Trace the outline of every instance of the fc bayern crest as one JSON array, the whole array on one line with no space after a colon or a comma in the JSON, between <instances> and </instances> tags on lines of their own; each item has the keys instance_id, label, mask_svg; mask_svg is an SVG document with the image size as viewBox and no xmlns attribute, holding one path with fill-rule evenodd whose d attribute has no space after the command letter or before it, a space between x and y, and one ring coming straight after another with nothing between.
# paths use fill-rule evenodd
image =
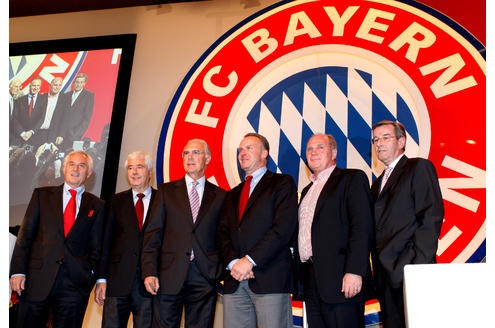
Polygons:
<instances>
[{"instance_id":1,"label":"fc bayern crest","mask_svg":"<svg viewBox=\"0 0 495 328\"><path fill-rule=\"evenodd\" d=\"M204 53L185 77L168 108L157 149L157 179L159 183L180 178L184 173L181 163L169 159L179 157L186 142L192 138L202 138L211 146L212 160L206 172L207 178L227 190L238 184L243 176L237 165L237 146L247 132L256 132L266 136L270 144L269 170L291 174L301 191L310 179L304 153L307 141L313 133L330 133L336 138L338 145L338 166L365 170L371 183L384 169L376 158L370 142L372 124L384 119L397 120L404 124L408 133L406 151L407 156L429 158L434 164L438 173L445 206L445 217L437 254L439 263L480 261L484 256L486 205L486 137L485 118L486 80L484 46L453 21L432 9L412 1L364 0L308 1L282 1L246 19L225 34Z\"/></svg>"}]
</instances>

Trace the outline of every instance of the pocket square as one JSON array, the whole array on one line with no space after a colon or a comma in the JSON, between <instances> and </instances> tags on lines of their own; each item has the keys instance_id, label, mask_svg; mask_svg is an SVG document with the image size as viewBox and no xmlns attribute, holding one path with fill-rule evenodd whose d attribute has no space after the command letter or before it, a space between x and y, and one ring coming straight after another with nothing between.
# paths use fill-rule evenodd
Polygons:
<instances>
[{"instance_id":1,"label":"pocket square","mask_svg":"<svg viewBox=\"0 0 495 328\"><path fill-rule=\"evenodd\" d=\"M88 216L90 219L93 215L94 211L95 210L91 209L88 214Z\"/></svg>"}]
</instances>

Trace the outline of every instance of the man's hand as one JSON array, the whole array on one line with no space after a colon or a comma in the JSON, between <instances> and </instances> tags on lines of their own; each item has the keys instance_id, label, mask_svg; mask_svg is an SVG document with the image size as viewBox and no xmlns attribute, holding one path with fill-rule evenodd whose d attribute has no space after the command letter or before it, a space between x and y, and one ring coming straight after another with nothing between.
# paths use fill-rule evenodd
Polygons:
<instances>
[{"instance_id":1,"label":"man's hand","mask_svg":"<svg viewBox=\"0 0 495 328\"><path fill-rule=\"evenodd\" d=\"M144 285L146 289L149 293L153 295L157 295L157 292L160 286L158 277L153 276L149 276L144 279Z\"/></svg>"},{"instance_id":2,"label":"man's hand","mask_svg":"<svg viewBox=\"0 0 495 328\"><path fill-rule=\"evenodd\" d=\"M240 282L241 281L250 279L254 278L254 274L252 270L253 266L253 264L249 261L247 257L244 257L240 259L232 266L232 269L230 273L232 277Z\"/></svg>"},{"instance_id":3,"label":"man's hand","mask_svg":"<svg viewBox=\"0 0 495 328\"><path fill-rule=\"evenodd\" d=\"M97 283L95 289L95 301L98 305L102 306L104 303L106 296L106 288L107 284L103 282L99 283Z\"/></svg>"},{"instance_id":4,"label":"man's hand","mask_svg":"<svg viewBox=\"0 0 495 328\"><path fill-rule=\"evenodd\" d=\"M20 296L25 288L25 276L21 275L19 276L15 276L10 278L10 283L12 291L15 291Z\"/></svg>"},{"instance_id":5,"label":"man's hand","mask_svg":"<svg viewBox=\"0 0 495 328\"><path fill-rule=\"evenodd\" d=\"M342 288L341 292L344 293L345 297L347 298L351 298L355 296L361 291L362 285L362 277L359 275L354 274L350 273L346 273L343 278Z\"/></svg>"}]
</instances>

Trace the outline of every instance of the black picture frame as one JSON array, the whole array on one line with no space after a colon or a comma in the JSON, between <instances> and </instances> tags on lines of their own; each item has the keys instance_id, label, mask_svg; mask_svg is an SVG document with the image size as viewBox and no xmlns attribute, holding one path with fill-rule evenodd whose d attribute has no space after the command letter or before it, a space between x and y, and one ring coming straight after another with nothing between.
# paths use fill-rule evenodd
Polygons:
<instances>
[{"instance_id":1,"label":"black picture frame","mask_svg":"<svg viewBox=\"0 0 495 328\"><path fill-rule=\"evenodd\" d=\"M22 42L9 44L9 58L21 59L25 56L41 54L59 54L76 52L89 55L92 51L114 49L116 52L121 51L117 71L117 76L115 84L115 93L112 95L105 95L106 99L113 96L113 103L110 121L108 130L108 123L105 128L108 132L108 136L102 174L100 191L99 195L102 199L106 199L115 192L123 130L125 118L130 80L136 40L137 34L123 34L119 35L111 35L77 38ZM20 224L18 212L16 219L9 218L10 226ZM16 76L12 69L12 61L10 64L9 81ZM71 85L64 85L65 91L70 91ZM90 76L87 80L98 79L98 76ZM73 78L77 72L77 68L73 68ZM24 81L24 86L28 81ZM47 81L49 86L51 81ZM12 211L12 202L10 205Z\"/></svg>"}]
</instances>

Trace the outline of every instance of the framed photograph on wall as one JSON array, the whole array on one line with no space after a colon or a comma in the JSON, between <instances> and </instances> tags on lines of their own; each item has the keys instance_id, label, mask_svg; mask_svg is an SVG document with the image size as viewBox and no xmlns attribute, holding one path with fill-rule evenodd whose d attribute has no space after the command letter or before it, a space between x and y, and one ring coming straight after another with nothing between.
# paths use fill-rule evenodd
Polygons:
<instances>
[{"instance_id":1,"label":"framed photograph on wall","mask_svg":"<svg viewBox=\"0 0 495 328\"><path fill-rule=\"evenodd\" d=\"M9 49L9 218L10 226L20 225L34 187L63 184L63 175L61 171L62 159L70 150L83 149L92 155L94 163L94 172L86 184L86 190L105 199L115 191L124 121L136 38L136 34L126 34L57 40L11 43Z\"/></svg>"}]
</instances>

